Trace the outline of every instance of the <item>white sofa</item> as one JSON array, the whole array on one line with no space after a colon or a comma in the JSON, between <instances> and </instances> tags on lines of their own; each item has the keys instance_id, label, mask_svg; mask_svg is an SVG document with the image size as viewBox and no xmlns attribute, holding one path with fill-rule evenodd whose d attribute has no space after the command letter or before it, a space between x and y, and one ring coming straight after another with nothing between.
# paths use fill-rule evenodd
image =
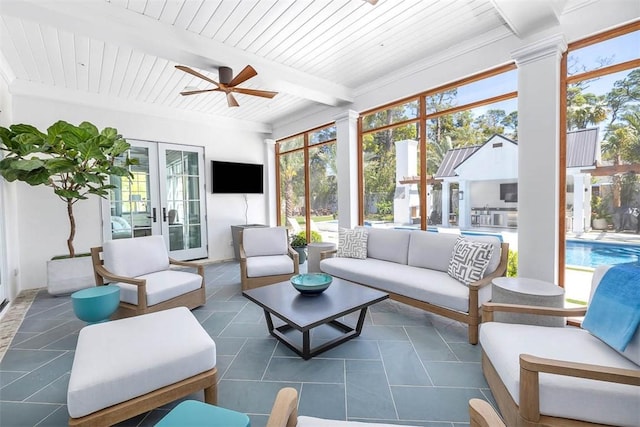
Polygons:
<instances>
[{"instance_id":1,"label":"white sofa","mask_svg":"<svg viewBox=\"0 0 640 427\"><path fill-rule=\"evenodd\" d=\"M449 275L448 269L453 249L459 235L450 233L436 233L418 230L367 228L366 259L358 259L336 256L337 250L321 252L320 271L340 278L388 292L392 299L465 323L469 325L469 342L476 345L478 341L478 326L481 320L480 306L491 299L491 278L505 275L507 266L508 244L493 236L464 236L470 240L491 243L493 247L493 253L482 279L467 286Z\"/></svg>"},{"instance_id":2,"label":"white sofa","mask_svg":"<svg viewBox=\"0 0 640 427\"><path fill-rule=\"evenodd\" d=\"M586 330L575 326L555 327L500 323L493 321L493 312L506 311L541 315L584 316L588 308L553 308L493 303L487 303L483 309L484 318L480 330L480 343L482 347L482 365L484 374L507 425L512 426L587 426L601 425L640 426L640 329L636 330L635 335L622 354ZM596 268L593 276L591 298L609 266Z\"/></svg>"}]
</instances>

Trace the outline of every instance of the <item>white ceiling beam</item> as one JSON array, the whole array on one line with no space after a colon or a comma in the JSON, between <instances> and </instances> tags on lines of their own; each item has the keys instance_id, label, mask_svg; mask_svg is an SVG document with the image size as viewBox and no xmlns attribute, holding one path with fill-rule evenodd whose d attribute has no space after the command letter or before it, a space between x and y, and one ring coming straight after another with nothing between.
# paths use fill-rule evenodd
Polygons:
<instances>
[{"instance_id":1,"label":"white ceiling beam","mask_svg":"<svg viewBox=\"0 0 640 427\"><path fill-rule=\"evenodd\" d=\"M149 54L158 56L177 63L205 70L224 65L240 70L250 63L259 73L259 77L269 90L281 91L298 97L331 106L342 105L353 102L353 96L349 88L231 47L188 31L179 29L142 15L110 4L101 0L81 1L21 0L3 0L0 4L0 14L35 22L107 42L125 45Z\"/></svg>"},{"instance_id":2,"label":"white ceiling beam","mask_svg":"<svg viewBox=\"0 0 640 427\"><path fill-rule=\"evenodd\" d=\"M490 0L494 7L499 13L516 36L522 39L540 31L560 24L558 17L564 6L565 0L531 0L527 1L505 0Z\"/></svg>"}]
</instances>

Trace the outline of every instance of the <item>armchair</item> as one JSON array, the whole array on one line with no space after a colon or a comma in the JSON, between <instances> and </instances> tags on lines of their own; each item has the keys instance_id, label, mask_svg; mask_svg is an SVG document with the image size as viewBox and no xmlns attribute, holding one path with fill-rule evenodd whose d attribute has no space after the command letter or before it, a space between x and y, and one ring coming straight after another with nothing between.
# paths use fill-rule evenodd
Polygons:
<instances>
[{"instance_id":1,"label":"armchair","mask_svg":"<svg viewBox=\"0 0 640 427\"><path fill-rule=\"evenodd\" d=\"M294 275L299 273L299 255L289 244L286 227L258 227L256 228L248 228L240 231L239 236L240 271L242 290L246 290L288 280Z\"/></svg>"},{"instance_id":2,"label":"armchair","mask_svg":"<svg viewBox=\"0 0 640 427\"><path fill-rule=\"evenodd\" d=\"M395 427L395 425L374 423L353 422L337 420L333 420L304 416L298 416L297 408L298 404L297 400L298 394L296 389L291 387L286 387L279 390L266 425L266 427Z\"/></svg>"},{"instance_id":3,"label":"armchair","mask_svg":"<svg viewBox=\"0 0 640 427\"><path fill-rule=\"evenodd\" d=\"M95 279L97 287L111 282L121 288L119 308L112 317L114 319L159 311L180 306L184 306L190 309L203 305L206 301L204 274L204 266L195 263L180 261L170 258L162 236L148 236L144 237L113 240L104 242L103 246L91 248L91 253ZM198 274L170 268L172 266L196 268Z\"/></svg>"},{"instance_id":4,"label":"armchair","mask_svg":"<svg viewBox=\"0 0 640 427\"><path fill-rule=\"evenodd\" d=\"M487 402L481 399L476 398L472 398L469 402L470 423L470 427L506 427L503 421L493 407Z\"/></svg>"},{"instance_id":5,"label":"armchair","mask_svg":"<svg viewBox=\"0 0 640 427\"><path fill-rule=\"evenodd\" d=\"M587 330L575 326L555 327L500 323L493 321L493 314L498 311L515 313L575 317L583 316L598 305L594 304L587 308L555 308L508 304L486 303L483 307L483 321L480 331L480 343L482 347L482 370L505 421L508 426L592 426L597 425L640 426L640 412L637 407L640 399L640 333L636 330L624 353L614 349ZM590 303L608 267L597 267L593 277Z\"/></svg>"}]
</instances>

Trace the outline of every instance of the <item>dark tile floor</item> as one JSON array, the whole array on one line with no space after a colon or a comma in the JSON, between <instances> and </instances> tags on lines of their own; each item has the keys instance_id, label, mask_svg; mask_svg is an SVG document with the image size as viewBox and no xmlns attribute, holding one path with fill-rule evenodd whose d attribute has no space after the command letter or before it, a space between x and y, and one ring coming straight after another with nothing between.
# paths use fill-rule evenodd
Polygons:
<instances>
[{"instance_id":1,"label":"dark tile floor","mask_svg":"<svg viewBox=\"0 0 640 427\"><path fill-rule=\"evenodd\" d=\"M277 390L288 385L299 390L299 414L334 419L436 427L468 426L468 399L477 397L494 402L480 367L480 347L468 344L466 328L462 324L388 300L370 307L362 335L308 361L304 361L268 334L262 310L241 295L238 263L209 264L206 269L207 304L192 311L216 342L219 378L218 405L249 414L252 427L265 426ZM85 324L74 317L69 297L52 297L43 289L38 294L0 364L0 423L3 427L26 426L67 426L66 393L78 332ZM175 403L121 423L122 426L153 426ZM312 340L331 339L332 328L314 330ZM355 318L347 317L345 322L355 324ZM189 397L202 400L200 393Z\"/></svg>"}]
</instances>

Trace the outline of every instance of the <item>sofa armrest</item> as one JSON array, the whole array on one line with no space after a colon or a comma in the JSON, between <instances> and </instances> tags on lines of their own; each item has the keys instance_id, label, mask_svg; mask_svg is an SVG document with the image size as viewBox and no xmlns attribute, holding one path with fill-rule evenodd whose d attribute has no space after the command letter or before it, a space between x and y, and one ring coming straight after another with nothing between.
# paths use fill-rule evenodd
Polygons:
<instances>
[{"instance_id":1,"label":"sofa armrest","mask_svg":"<svg viewBox=\"0 0 640 427\"><path fill-rule=\"evenodd\" d=\"M337 249L333 249L331 250L321 251L320 254L320 260L321 260L333 257L334 256L337 254Z\"/></svg>"},{"instance_id":2,"label":"sofa armrest","mask_svg":"<svg viewBox=\"0 0 640 427\"><path fill-rule=\"evenodd\" d=\"M588 307L562 308L558 308L538 306L488 302L483 304L482 312L483 318L483 322L488 322L493 321L493 316L494 312L504 312L526 314L531 314L549 316L574 317L585 316Z\"/></svg>"},{"instance_id":3,"label":"sofa armrest","mask_svg":"<svg viewBox=\"0 0 640 427\"><path fill-rule=\"evenodd\" d=\"M617 383L640 386L640 370L626 369L543 358L526 354L520 354L520 404L519 408L520 416L529 422L536 422L540 420L539 372Z\"/></svg>"},{"instance_id":4,"label":"sofa armrest","mask_svg":"<svg viewBox=\"0 0 640 427\"><path fill-rule=\"evenodd\" d=\"M294 265L298 265L299 263L299 254L293 247L289 245L288 248L288 256L292 258L294 262Z\"/></svg>"}]
</instances>

